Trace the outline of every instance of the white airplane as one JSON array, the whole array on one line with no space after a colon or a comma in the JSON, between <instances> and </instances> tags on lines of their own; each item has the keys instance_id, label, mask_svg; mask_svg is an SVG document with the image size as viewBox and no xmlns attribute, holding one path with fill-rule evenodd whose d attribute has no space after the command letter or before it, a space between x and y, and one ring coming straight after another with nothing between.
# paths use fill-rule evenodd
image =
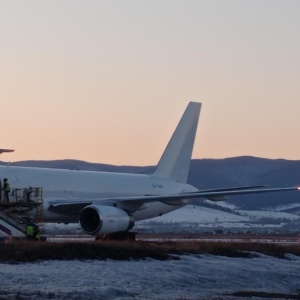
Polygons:
<instances>
[{"instance_id":1,"label":"white airplane","mask_svg":"<svg viewBox=\"0 0 300 300\"><path fill-rule=\"evenodd\" d=\"M7 178L12 188L22 188L31 186L43 188L44 204L44 222L61 223L79 223L84 232L97 237L108 233L127 232L133 228L136 221L157 217L192 203L199 198L204 198L214 201L221 201L226 200L226 196L231 195L298 190L298 187L269 188L258 186L238 187L209 190L199 190L187 182L192 153L198 122L201 107L201 103L190 102L187 107L154 172L151 175L88 171L81 171L41 168L6 166L0 166L0 179Z\"/></svg>"}]
</instances>

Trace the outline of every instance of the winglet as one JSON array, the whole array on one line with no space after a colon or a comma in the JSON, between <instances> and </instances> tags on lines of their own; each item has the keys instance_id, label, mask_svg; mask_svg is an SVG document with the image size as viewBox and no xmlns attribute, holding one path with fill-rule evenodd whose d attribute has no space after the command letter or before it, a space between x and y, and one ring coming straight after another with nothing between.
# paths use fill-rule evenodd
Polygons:
<instances>
[{"instance_id":1,"label":"winglet","mask_svg":"<svg viewBox=\"0 0 300 300\"><path fill-rule=\"evenodd\" d=\"M201 103L195 102L190 102L187 107L161 158L153 175L158 177L169 178L181 182L187 182L192 153L198 124L199 116L201 108Z\"/></svg>"},{"instance_id":2,"label":"winglet","mask_svg":"<svg viewBox=\"0 0 300 300\"><path fill-rule=\"evenodd\" d=\"M8 149L0 149L0 154L7 152L14 152L14 150Z\"/></svg>"}]
</instances>

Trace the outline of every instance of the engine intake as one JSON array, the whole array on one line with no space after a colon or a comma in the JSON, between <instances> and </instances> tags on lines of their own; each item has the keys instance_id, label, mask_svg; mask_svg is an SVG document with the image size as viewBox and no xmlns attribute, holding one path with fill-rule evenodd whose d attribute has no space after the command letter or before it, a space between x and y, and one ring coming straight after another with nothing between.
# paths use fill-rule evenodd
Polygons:
<instances>
[{"instance_id":1,"label":"engine intake","mask_svg":"<svg viewBox=\"0 0 300 300\"><path fill-rule=\"evenodd\" d=\"M90 205L81 210L79 221L82 228L86 233L93 235L97 235L105 233L109 233L121 231L127 231L133 228L135 221L132 216L125 211L119 208L107 206L94 205Z\"/></svg>"}]
</instances>

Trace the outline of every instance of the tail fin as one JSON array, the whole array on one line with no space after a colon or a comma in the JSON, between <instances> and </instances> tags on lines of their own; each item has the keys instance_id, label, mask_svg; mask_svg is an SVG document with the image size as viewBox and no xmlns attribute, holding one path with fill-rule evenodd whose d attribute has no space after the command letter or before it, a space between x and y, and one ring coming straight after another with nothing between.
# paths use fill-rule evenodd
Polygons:
<instances>
[{"instance_id":1,"label":"tail fin","mask_svg":"<svg viewBox=\"0 0 300 300\"><path fill-rule=\"evenodd\" d=\"M201 103L194 102L190 102L187 107L161 158L153 175L158 177L169 178L181 182L187 182L192 153L194 144L200 111L201 107Z\"/></svg>"}]
</instances>

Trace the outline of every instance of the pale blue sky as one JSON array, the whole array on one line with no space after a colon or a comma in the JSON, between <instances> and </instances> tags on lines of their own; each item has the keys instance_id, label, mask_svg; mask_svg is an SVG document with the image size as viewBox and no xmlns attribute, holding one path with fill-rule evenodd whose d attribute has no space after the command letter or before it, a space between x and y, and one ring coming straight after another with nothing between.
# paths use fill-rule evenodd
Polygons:
<instances>
[{"instance_id":1,"label":"pale blue sky","mask_svg":"<svg viewBox=\"0 0 300 300\"><path fill-rule=\"evenodd\" d=\"M96 162L139 165L156 164L187 104L191 100L203 102L203 106L193 158L217 158L246 155L274 158L300 159L300 142L298 137L300 102L300 1L257 0L215 1L123 1L60 1L4 1L0 3L0 37L1 41L0 72L1 124L3 135L0 147L14 148L16 152L1 156L1 160L51 159L73 158Z\"/></svg>"}]
</instances>

